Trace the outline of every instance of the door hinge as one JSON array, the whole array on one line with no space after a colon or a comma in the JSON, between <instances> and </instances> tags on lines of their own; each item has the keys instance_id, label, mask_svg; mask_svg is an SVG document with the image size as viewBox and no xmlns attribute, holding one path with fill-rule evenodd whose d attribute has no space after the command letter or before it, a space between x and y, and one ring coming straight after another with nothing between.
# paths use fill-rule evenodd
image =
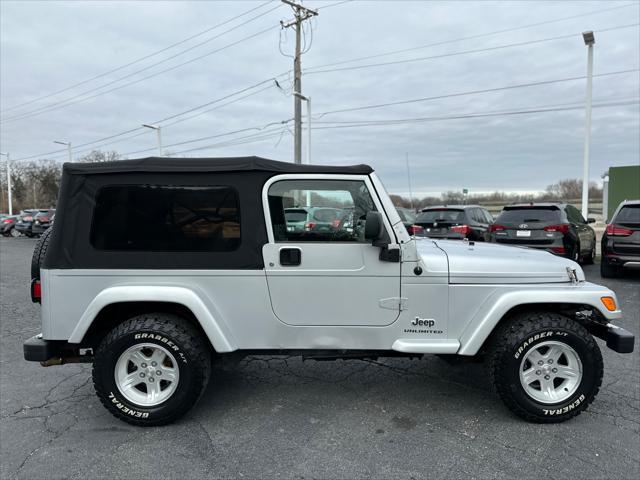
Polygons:
<instances>
[{"instance_id":1,"label":"door hinge","mask_svg":"<svg viewBox=\"0 0 640 480\"><path fill-rule=\"evenodd\" d=\"M407 309L406 303L408 299L403 297L393 297L389 298L381 299L380 298L379 303L380 308L388 309L393 310L398 310L402 311Z\"/></svg>"}]
</instances>

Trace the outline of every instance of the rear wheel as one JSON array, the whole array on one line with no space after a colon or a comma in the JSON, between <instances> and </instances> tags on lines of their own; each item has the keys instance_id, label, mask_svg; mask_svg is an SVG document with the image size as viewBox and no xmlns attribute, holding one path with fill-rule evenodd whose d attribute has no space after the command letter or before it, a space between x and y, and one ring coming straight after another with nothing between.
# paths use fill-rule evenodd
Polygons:
<instances>
[{"instance_id":1,"label":"rear wheel","mask_svg":"<svg viewBox=\"0 0 640 480\"><path fill-rule=\"evenodd\" d=\"M539 423L557 423L565 421L581 413L594 399L600 387L603 373L603 363L600 350L593 338L583 326L562 315L550 312L523 313L511 320L494 333L488 355L489 372L495 389L505 404L512 412L528 421Z\"/></svg>"},{"instance_id":2,"label":"rear wheel","mask_svg":"<svg viewBox=\"0 0 640 480\"><path fill-rule=\"evenodd\" d=\"M19 232L14 228L13 227L10 231L9 235L12 237L18 237L20 236L20 232Z\"/></svg>"},{"instance_id":3,"label":"rear wheel","mask_svg":"<svg viewBox=\"0 0 640 480\"><path fill-rule=\"evenodd\" d=\"M585 264L593 264L595 263L596 251L596 243L594 242L589 252L584 258L583 260Z\"/></svg>"},{"instance_id":4,"label":"rear wheel","mask_svg":"<svg viewBox=\"0 0 640 480\"><path fill-rule=\"evenodd\" d=\"M603 258L600 265L600 269L601 277L606 278L614 278L618 276L619 276L620 270L619 272L619 267L611 265L605 263L604 259Z\"/></svg>"},{"instance_id":5,"label":"rear wheel","mask_svg":"<svg viewBox=\"0 0 640 480\"><path fill-rule=\"evenodd\" d=\"M211 370L211 356L209 344L192 325L182 318L172 314L157 313L138 316L127 320L108 333L96 350L93 368L93 380L97 395L105 407L116 417L128 423L141 426L156 426L170 423L182 416L193 406L205 389Z\"/></svg>"}]
</instances>

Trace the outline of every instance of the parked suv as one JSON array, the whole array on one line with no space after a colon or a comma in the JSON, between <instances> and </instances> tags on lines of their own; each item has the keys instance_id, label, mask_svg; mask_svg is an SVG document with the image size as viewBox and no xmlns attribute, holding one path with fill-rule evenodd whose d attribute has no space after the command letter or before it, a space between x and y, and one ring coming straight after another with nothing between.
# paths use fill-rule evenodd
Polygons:
<instances>
[{"instance_id":1,"label":"parked suv","mask_svg":"<svg viewBox=\"0 0 640 480\"><path fill-rule=\"evenodd\" d=\"M428 237L435 238L462 239L466 238L470 240L479 241L489 241L490 237L489 228L493 220L489 211L482 207L475 205L448 205L423 208L416 217L415 224L423 229L422 234Z\"/></svg>"},{"instance_id":2,"label":"parked suv","mask_svg":"<svg viewBox=\"0 0 640 480\"><path fill-rule=\"evenodd\" d=\"M328 207L298 207L294 208L288 208L284 211L288 233L308 237L316 237L320 239L330 236L337 230L343 215L343 209Z\"/></svg>"},{"instance_id":3,"label":"parked suv","mask_svg":"<svg viewBox=\"0 0 640 480\"><path fill-rule=\"evenodd\" d=\"M15 230L15 226L19 218L17 215L12 215L4 214L0 216L0 233L4 236L18 236L21 234Z\"/></svg>"},{"instance_id":4,"label":"parked suv","mask_svg":"<svg viewBox=\"0 0 640 480\"><path fill-rule=\"evenodd\" d=\"M595 232L589 223L594 223L596 219L590 218L585 220L578 209L572 205L560 203L528 203L505 206L491 227L491 241L496 243L522 246L546 250L555 254L569 258L577 262L594 263L596 248L596 237Z\"/></svg>"},{"instance_id":5,"label":"parked suv","mask_svg":"<svg viewBox=\"0 0 640 480\"><path fill-rule=\"evenodd\" d=\"M324 360L338 358L419 357L425 354L455 355L487 359L491 381L508 408L529 422L556 423L577 415L593 401L602 383L603 365L601 351L593 336L606 339L607 346L622 354L633 351L634 335L610 323L623 317L613 290L586 281L582 269L575 262L539 251L488 244L410 237L376 173L366 165L346 167L290 164L252 157L215 159L153 158L93 164L64 164L56 222L39 240L33 253L31 299L42 304L42 333L24 342L24 358L48 366L92 361L93 384L100 401L115 416L134 425L164 425L186 413L201 395L213 371L211 360L227 356L289 354ZM287 229L286 211L292 200L310 191L310 198L337 198L349 214L349 229L343 236L305 237Z\"/></svg>"},{"instance_id":6,"label":"parked suv","mask_svg":"<svg viewBox=\"0 0 640 480\"><path fill-rule=\"evenodd\" d=\"M32 231L31 231L34 236L38 236L40 235L49 228L55 216L55 210L50 210L48 211L39 211L33 218Z\"/></svg>"},{"instance_id":7,"label":"parked suv","mask_svg":"<svg viewBox=\"0 0 640 480\"><path fill-rule=\"evenodd\" d=\"M52 209L29 209L21 211L19 215L19 219L15 227L17 231L29 237L37 236L39 233L33 231L33 227L35 218L38 214L42 214L53 215L56 211Z\"/></svg>"},{"instance_id":8,"label":"parked suv","mask_svg":"<svg viewBox=\"0 0 640 480\"><path fill-rule=\"evenodd\" d=\"M640 269L640 200L623 201L616 210L603 235L601 242L601 276L606 277L615 277L624 269Z\"/></svg>"}]
</instances>

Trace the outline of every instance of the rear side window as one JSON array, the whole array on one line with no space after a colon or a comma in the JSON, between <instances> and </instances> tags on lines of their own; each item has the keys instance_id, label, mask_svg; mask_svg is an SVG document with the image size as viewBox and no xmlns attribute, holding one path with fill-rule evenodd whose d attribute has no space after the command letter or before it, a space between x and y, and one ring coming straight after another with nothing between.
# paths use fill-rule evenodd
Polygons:
<instances>
[{"instance_id":1,"label":"rear side window","mask_svg":"<svg viewBox=\"0 0 640 480\"><path fill-rule=\"evenodd\" d=\"M125 185L104 187L98 191L90 235L93 247L99 250L140 251L200 251L221 252L235 250L240 244L240 212L238 195L235 189L227 186L211 186Z\"/></svg>"},{"instance_id":2,"label":"rear side window","mask_svg":"<svg viewBox=\"0 0 640 480\"><path fill-rule=\"evenodd\" d=\"M499 216L496 222L513 223L548 222L556 222L560 220L560 210L556 208L551 209L547 208L534 208L526 207L523 208L504 210Z\"/></svg>"},{"instance_id":3,"label":"rear side window","mask_svg":"<svg viewBox=\"0 0 640 480\"><path fill-rule=\"evenodd\" d=\"M628 205L623 207L615 218L615 222L619 223L640 224L640 205Z\"/></svg>"}]
</instances>

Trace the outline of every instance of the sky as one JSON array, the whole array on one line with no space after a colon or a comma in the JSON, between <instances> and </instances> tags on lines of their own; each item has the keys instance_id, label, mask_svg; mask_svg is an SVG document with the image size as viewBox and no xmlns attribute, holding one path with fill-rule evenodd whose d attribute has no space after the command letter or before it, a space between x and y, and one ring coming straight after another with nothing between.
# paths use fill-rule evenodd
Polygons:
<instances>
[{"instance_id":1,"label":"sky","mask_svg":"<svg viewBox=\"0 0 640 480\"><path fill-rule=\"evenodd\" d=\"M391 193L407 194L409 172L414 195L430 195L449 190L529 192L541 190L560 179L582 177L585 131L587 51L580 32L595 31L590 180L598 181L609 166L640 164L640 1L490 2L458 1L305 1L303 5L318 10L318 16L305 23L306 52L302 57L302 93L312 99L312 163L331 165L365 163L374 167ZM131 159L157 154L156 132L140 126L145 123L160 125L165 153L175 156L221 157L254 155L293 162L292 54L295 38L293 29L281 29L280 22L292 19L292 8L277 1L44 1L0 1L0 150L17 162L43 158L67 161L67 149L53 141L71 141L74 158L96 148L116 151ZM304 157L308 132L303 132Z\"/></svg>"}]
</instances>

